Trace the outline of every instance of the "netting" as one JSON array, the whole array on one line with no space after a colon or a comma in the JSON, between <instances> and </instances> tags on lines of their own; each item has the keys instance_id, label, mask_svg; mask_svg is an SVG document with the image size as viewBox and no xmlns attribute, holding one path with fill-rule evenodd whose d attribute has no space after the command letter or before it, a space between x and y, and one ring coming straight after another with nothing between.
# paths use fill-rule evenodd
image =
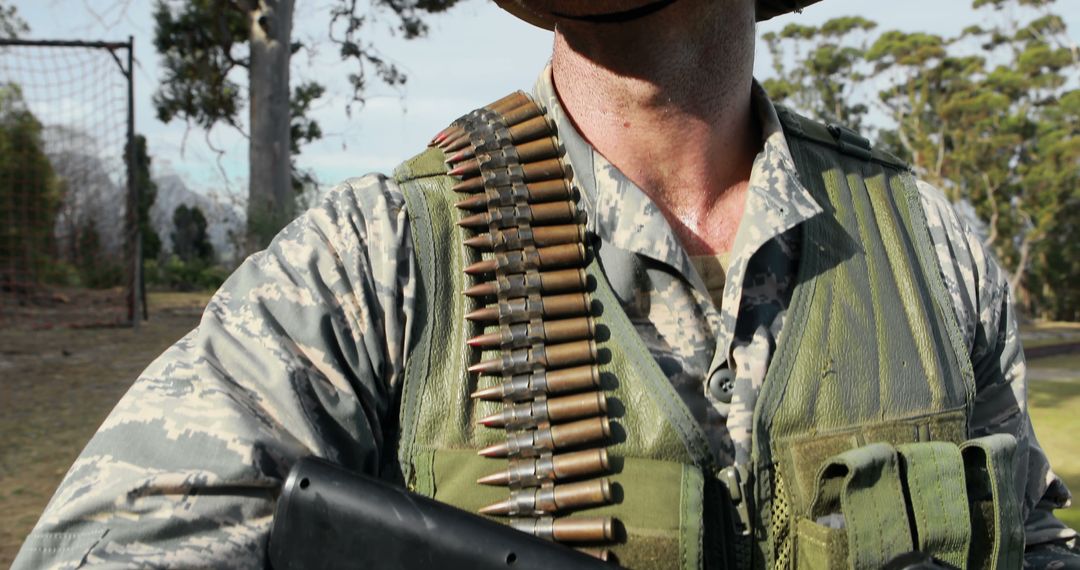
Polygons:
<instances>
[{"instance_id":1,"label":"netting","mask_svg":"<svg viewBox=\"0 0 1080 570\"><path fill-rule=\"evenodd\" d=\"M133 313L134 221L129 212L132 203L127 182L128 93L127 50L104 47L0 44L0 325L61 326L97 326L130 323Z\"/></svg>"}]
</instances>

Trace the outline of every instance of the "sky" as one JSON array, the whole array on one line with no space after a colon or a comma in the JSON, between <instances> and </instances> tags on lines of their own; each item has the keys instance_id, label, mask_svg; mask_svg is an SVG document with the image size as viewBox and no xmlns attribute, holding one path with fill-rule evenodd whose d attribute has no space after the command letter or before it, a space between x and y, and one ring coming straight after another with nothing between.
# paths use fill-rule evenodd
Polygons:
<instances>
[{"instance_id":1,"label":"sky","mask_svg":"<svg viewBox=\"0 0 1080 570\"><path fill-rule=\"evenodd\" d=\"M297 0L294 37L312 48L293 57L292 81L316 80L327 85L327 94L317 102L313 114L325 133L324 139L304 147L298 164L313 171L320 183L329 184L370 172L390 172L396 164L421 150L433 134L460 115L516 89L529 90L547 60L552 40L550 32L534 28L500 11L491 0L463 0L449 12L429 17L430 32L425 38L408 41L387 32L384 25L369 27L367 38L409 75L406 87L399 91L372 82L364 105L347 114L344 108L350 94L344 77L353 69L341 63L326 36L327 13L336 0ZM122 40L134 35L136 64L136 131L147 136L156 174L177 174L196 192L246 194L247 141L230 127L217 127L208 135L196 127L188 128L182 122L162 123L156 118L151 99L159 81L158 57L153 48L153 0L13 0L32 30L25 38L53 39ZM906 0L902 3L859 0L825 0L798 14L787 15L759 25L759 35L796 21L815 25L837 16L859 14L878 22L882 28L950 34L982 20L970 7L970 0ZM1058 0L1057 11L1064 15L1074 39L1080 29L1080 0ZM769 57L759 44L756 71L758 78L769 75ZM226 152L220 160L206 141Z\"/></svg>"}]
</instances>

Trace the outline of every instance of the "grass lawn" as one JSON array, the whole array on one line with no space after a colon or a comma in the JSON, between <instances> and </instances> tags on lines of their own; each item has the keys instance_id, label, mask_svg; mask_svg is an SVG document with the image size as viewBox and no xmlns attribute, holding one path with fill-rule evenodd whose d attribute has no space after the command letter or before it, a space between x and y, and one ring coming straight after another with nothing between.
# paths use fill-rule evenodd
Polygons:
<instances>
[{"instance_id":1,"label":"grass lawn","mask_svg":"<svg viewBox=\"0 0 1080 570\"><path fill-rule=\"evenodd\" d=\"M1076 323L1045 321L1037 321L1021 325L1021 336L1025 347L1027 348L1075 342L1080 342L1080 323Z\"/></svg>"},{"instance_id":2,"label":"grass lawn","mask_svg":"<svg viewBox=\"0 0 1080 570\"><path fill-rule=\"evenodd\" d=\"M1029 385L1029 409L1038 439L1050 458L1055 471L1063 478L1074 494L1080 493L1080 440L1076 437L1080 428L1080 355L1073 354L1029 361L1031 381ZM1080 528L1080 507L1057 511L1059 517L1074 528Z\"/></svg>"}]
</instances>

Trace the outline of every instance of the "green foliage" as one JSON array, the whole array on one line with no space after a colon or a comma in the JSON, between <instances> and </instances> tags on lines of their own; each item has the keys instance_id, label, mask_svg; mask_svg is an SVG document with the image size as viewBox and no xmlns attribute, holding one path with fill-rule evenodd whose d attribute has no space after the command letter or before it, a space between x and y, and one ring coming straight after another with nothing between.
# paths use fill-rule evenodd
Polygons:
<instances>
[{"instance_id":1,"label":"green foliage","mask_svg":"<svg viewBox=\"0 0 1080 570\"><path fill-rule=\"evenodd\" d=\"M135 162L134 173L135 183L139 193L138 210L137 214L142 244L142 259L155 259L161 254L161 241L150 220L150 210L157 196L157 185L152 179L150 171L151 159L148 154L146 140L143 135L135 135Z\"/></svg>"},{"instance_id":2,"label":"green foliage","mask_svg":"<svg viewBox=\"0 0 1080 570\"><path fill-rule=\"evenodd\" d=\"M244 101L241 86L229 76L235 67L247 67L246 59L234 54L234 48L245 44L249 31L245 14L235 2L212 0L190 0L182 2L169 2L158 0L155 6L155 48L162 57L161 66L164 76L153 99L159 121L166 122L179 118L208 130L220 122L235 126Z\"/></svg>"},{"instance_id":3,"label":"green foliage","mask_svg":"<svg viewBox=\"0 0 1080 570\"><path fill-rule=\"evenodd\" d=\"M172 240L173 254L183 262L188 263L197 261L206 264L212 263L214 259L214 251L207 234L207 221L201 209L197 206L189 207L183 204L174 209Z\"/></svg>"},{"instance_id":4,"label":"green foliage","mask_svg":"<svg viewBox=\"0 0 1080 570\"><path fill-rule=\"evenodd\" d=\"M67 282L69 284L76 284L90 288L106 288L124 285L124 270L118 261L103 255L103 245L95 223L91 222L80 228L77 238L77 247L80 255L75 268L77 272L78 279L76 283Z\"/></svg>"},{"instance_id":5,"label":"green foliage","mask_svg":"<svg viewBox=\"0 0 1080 570\"><path fill-rule=\"evenodd\" d=\"M27 108L19 86L10 84L0 84L0 219L5 221L0 227L0 254L7 259L0 271L0 281L29 284L48 273L55 248L53 231L61 199L61 185L44 151L41 124Z\"/></svg>"},{"instance_id":6,"label":"green foliage","mask_svg":"<svg viewBox=\"0 0 1080 570\"><path fill-rule=\"evenodd\" d=\"M919 32L883 31L865 49L853 54L850 33L874 29L870 24L839 18L820 27L790 26L779 35L765 35L779 77L765 84L774 98L823 119L857 124L871 104L885 111L888 121L871 130L879 145L910 162L922 178L944 190L952 200L969 202L988 230L985 241L1010 273L1012 290L1030 315L1062 319L1080 319L1080 295L1074 285L1080 277L1080 227L1080 96L1076 90L1080 55L1067 33L1064 20L1053 12L1054 0L975 0L973 7L990 9L999 20L992 26L969 26L953 38ZM851 85L861 79L878 86L877 98L863 97ZM789 70L783 59L792 50L800 63Z\"/></svg>"},{"instance_id":7,"label":"green foliage","mask_svg":"<svg viewBox=\"0 0 1080 570\"><path fill-rule=\"evenodd\" d=\"M220 287L230 272L222 266L212 265L202 260L184 261L174 255L163 261L155 260L146 260L144 268L144 275L148 285L155 288L179 291L197 291L214 290Z\"/></svg>"},{"instance_id":8,"label":"green foliage","mask_svg":"<svg viewBox=\"0 0 1080 570\"><path fill-rule=\"evenodd\" d=\"M762 36L769 49L777 77L765 81L763 85L775 99L789 102L799 108L811 110L823 121L842 123L857 129L868 110L867 106L854 101L853 92L864 78L863 53L865 49L865 35L876 28L877 24L863 17L841 17L827 21L819 27L791 23L778 34L770 32ZM795 57L797 64L789 69L786 62L789 57Z\"/></svg>"},{"instance_id":9,"label":"green foliage","mask_svg":"<svg viewBox=\"0 0 1080 570\"><path fill-rule=\"evenodd\" d=\"M20 35L29 32L29 26L18 14L16 6L8 6L6 2L0 0L0 39L11 39L16 38Z\"/></svg>"},{"instance_id":10,"label":"green foliage","mask_svg":"<svg viewBox=\"0 0 1080 570\"><path fill-rule=\"evenodd\" d=\"M320 84L313 82L307 82L294 88L289 102L291 119L290 128L290 135L292 178L291 184L298 204L303 200L303 194L307 188L317 185L314 173L299 167L296 162L296 157L300 154L302 145L322 138L322 131L320 125L308 116L314 102L324 94L325 88ZM303 210L295 207L291 211L296 212ZM280 229L280 224L274 230Z\"/></svg>"}]
</instances>

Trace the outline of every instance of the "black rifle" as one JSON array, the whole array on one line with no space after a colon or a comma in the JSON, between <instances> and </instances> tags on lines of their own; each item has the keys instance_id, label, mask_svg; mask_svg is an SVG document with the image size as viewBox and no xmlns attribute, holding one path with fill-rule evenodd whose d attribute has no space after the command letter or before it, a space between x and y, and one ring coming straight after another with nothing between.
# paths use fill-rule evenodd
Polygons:
<instances>
[{"instance_id":1,"label":"black rifle","mask_svg":"<svg viewBox=\"0 0 1080 570\"><path fill-rule=\"evenodd\" d=\"M404 570L426 568L455 569L578 569L611 570L615 566L556 543L550 542L375 479L354 473L320 459L306 458L296 463L286 481L275 512L269 546L270 563L277 570L310 569L385 569Z\"/></svg>"}]
</instances>

